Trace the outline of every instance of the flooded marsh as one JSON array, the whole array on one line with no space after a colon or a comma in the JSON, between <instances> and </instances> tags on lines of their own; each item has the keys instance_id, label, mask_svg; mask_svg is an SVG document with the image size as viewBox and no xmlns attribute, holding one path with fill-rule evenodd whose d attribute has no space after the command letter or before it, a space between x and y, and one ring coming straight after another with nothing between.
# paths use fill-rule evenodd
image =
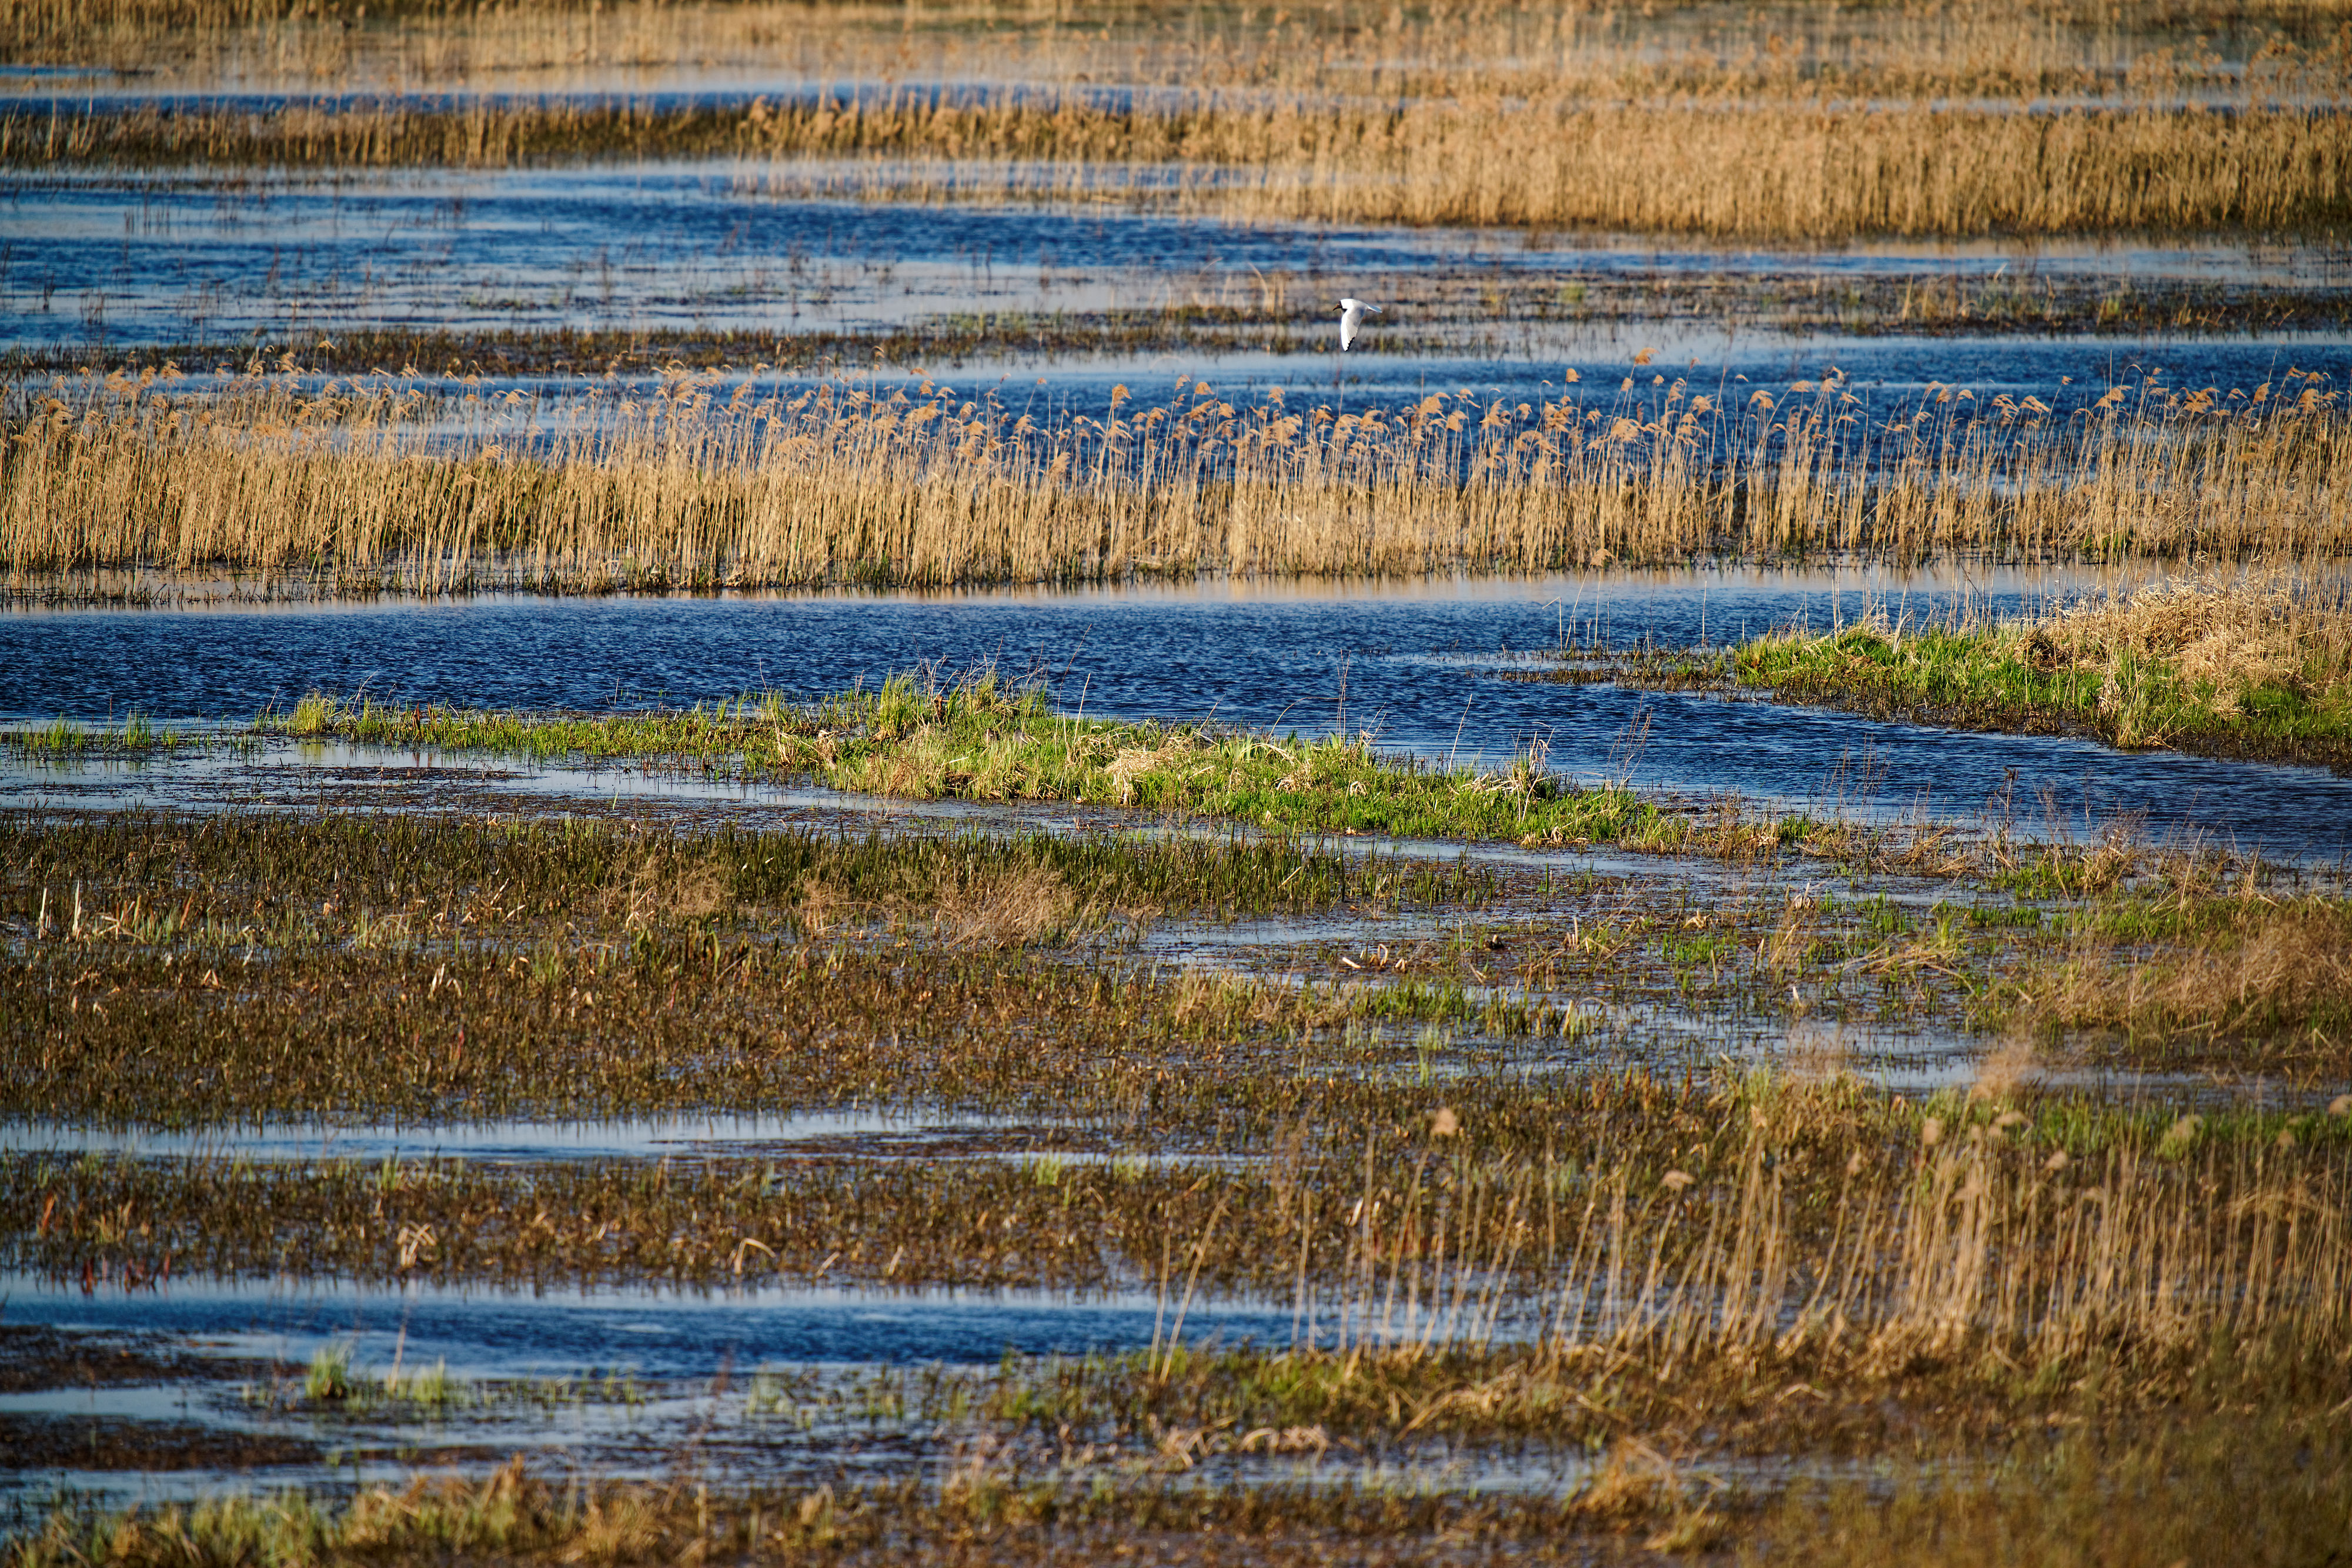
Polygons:
<instances>
[{"instance_id":1,"label":"flooded marsh","mask_svg":"<svg viewBox=\"0 0 2352 1568\"><path fill-rule=\"evenodd\" d=\"M1669 1530L1700 1498L1677 1466L1614 1503L1591 1455L1645 1452L1696 1420L1722 1462L1874 1442L1832 1400L1815 1428L1766 1400L1789 1380L1870 1390L1942 1442L1980 1446L2001 1422L2065 1406L2085 1354L2140 1380L2228 1377L2190 1347L2260 1329L2257 1359L2335 1341L2343 1246L2317 1210L2281 1231L2262 1218L2343 1184L2352 1103L2327 1098L2345 1003L2108 1036L1989 1016L2021 978L2103 940L2160 955L2230 928L2241 883L2273 907L2295 874L2103 843L1974 850L1837 823L1655 845L1656 871L1384 860L1339 841L694 833L557 818L483 822L340 813L11 821L9 1112L60 1129L6 1156L0 1216L28 1301L91 1301L60 1322L172 1323L236 1281L252 1304L188 1319L251 1333L274 1315L311 1393L269 1398L241 1464L315 1476L322 1421L353 1460L322 1495L366 1498L425 1461L479 1478L515 1445L618 1486L699 1421L693 1463L739 1507L776 1483L846 1490L966 1463L1023 1482L1035 1507L1076 1487L1139 1509L1180 1474L1206 1508L1238 1507L1274 1471L1293 1525L1346 1518L1356 1454L1406 1474L1529 1465L1569 1523L1615 1508ZM585 1447L516 1416L523 1387L444 1373L456 1323L590 1300L706 1300L800 1358L839 1354L776 1333L873 1302L908 1335L887 1359L944 1363L880 1457L835 1456L818 1405L794 1441L768 1437L765 1371L742 1393L707 1330ZM730 1109L869 1126L980 1117L964 1134L902 1141L745 1133L605 1151L518 1147L482 1118L709 1117ZM2063 1087L2065 1069L2120 1046L2130 1062L2281 1075L2255 1095L2134 1109ZM339 1324L365 1322L376 1360L394 1307L457 1395L396 1397L398 1372L335 1373ZM983 1315L977 1345L937 1291L1033 1299L1045 1341ZM91 1414L77 1443L142 1466L170 1437ZM1983 1028L2011 1042L1953 1076L1948 1045L1918 1078L1919 1043ZM194 1142L75 1136L73 1125L186 1127ZM534 1377L582 1378L609 1343L534 1362ZM1243 937L1185 957L1184 924L1207 918ZM1337 936L1286 942L1283 922L1327 910ZM2098 1295L2079 1284L2091 1254L2118 1260ZM961 1507L955 1487L891 1507ZM427 1437L363 1437L423 1417Z\"/></svg>"},{"instance_id":2,"label":"flooded marsh","mask_svg":"<svg viewBox=\"0 0 2352 1568\"><path fill-rule=\"evenodd\" d=\"M2336 0L1652 8L710 4L39 0L0 15L0 1549L26 1568L531 1562L2258 1563L2301 1568L2352 1542L2352 772L2347 772L2347 52ZM1340 355L1336 300L1382 306Z\"/></svg>"},{"instance_id":3,"label":"flooded marsh","mask_svg":"<svg viewBox=\"0 0 2352 1568\"><path fill-rule=\"evenodd\" d=\"M6 822L0 1260L51 1348L24 1357L30 1389L81 1363L182 1390L164 1401L40 1395L15 1421L28 1467L84 1500L18 1509L29 1550L215 1529L226 1509L301 1509L311 1542L423 1497L537 1496L549 1552L617 1508L656 1530L789 1554L770 1517L843 1519L831 1542L975 1529L1018 1554L1043 1521L1159 1520L1173 1554L1213 1520L1310 1542L1370 1530L1367 1486L1398 1545L1464 1522L1524 1544L1809 1529L1808 1494L1852 1509L1851 1456L1901 1445L1938 1508L2018 1432L2100 1430L2130 1456L2205 1442L2252 1384L2278 1427L2231 1427L2241 1443L2311 1442L2341 1399L2347 978L2325 967L2346 915L2327 873L2142 841L1664 808L1641 844L1530 849L1483 829L1444 849L1243 830L1209 803L1138 802L1056 832L825 823L697 828L688 815L326 810L12 814ZM550 726L564 757L611 736L673 763L790 738L803 710L746 706ZM810 709L828 740L889 749L968 709L1013 727L982 688L901 685ZM1444 772L1364 757L1329 797L1362 809ZM530 724L444 711L435 745L518 747ZM298 723L418 722L320 701ZM1075 756L1102 722L1037 710ZM212 1501L230 1469L266 1488L253 1502ZM677 1513L678 1473L707 1500Z\"/></svg>"}]
</instances>

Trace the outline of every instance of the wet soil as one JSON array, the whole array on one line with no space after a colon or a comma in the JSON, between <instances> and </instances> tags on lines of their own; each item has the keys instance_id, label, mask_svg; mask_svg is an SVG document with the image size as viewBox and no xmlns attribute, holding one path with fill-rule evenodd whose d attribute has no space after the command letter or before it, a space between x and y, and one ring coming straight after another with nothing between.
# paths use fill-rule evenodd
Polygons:
<instances>
[{"instance_id":1,"label":"wet soil","mask_svg":"<svg viewBox=\"0 0 2352 1568\"><path fill-rule=\"evenodd\" d=\"M245 1432L198 1423L137 1420L120 1417L0 1413L0 1452L5 1452L11 1468L30 1470L136 1471L159 1473L238 1470L315 1464L322 1455L319 1444L282 1435Z\"/></svg>"},{"instance_id":2,"label":"wet soil","mask_svg":"<svg viewBox=\"0 0 2352 1568\"><path fill-rule=\"evenodd\" d=\"M250 1375L260 1366L198 1353L184 1341L159 1334L127 1334L91 1333L35 1324L0 1324L0 1393L20 1393L67 1387L129 1385Z\"/></svg>"}]
</instances>

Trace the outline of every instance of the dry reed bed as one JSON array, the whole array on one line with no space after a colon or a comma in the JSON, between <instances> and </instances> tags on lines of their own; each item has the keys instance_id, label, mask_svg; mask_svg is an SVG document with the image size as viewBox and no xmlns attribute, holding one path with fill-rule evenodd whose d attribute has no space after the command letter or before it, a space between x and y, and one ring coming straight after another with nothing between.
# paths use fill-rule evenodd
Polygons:
<instances>
[{"instance_id":1,"label":"dry reed bed","mask_svg":"<svg viewBox=\"0 0 2352 1568\"><path fill-rule=\"evenodd\" d=\"M1077 580L1202 572L1339 575L1678 561L1703 555L1980 552L2013 559L2340 556L2352 542L2352 449L2336 396L2298 379L2225 396L2116 387L2097 408L2060 419L2033 399L1981 405L1962 389L1865 424L1861 402L1833 380L1723 409L1682 385L1536 404L1435 396L1405 409L1293 412L1278 399L1239 409L1201 382L1157 406L1053 426L934 388L876 398L846 381L786 397L751 381L679 376L644 394L599 392L559 406L467 393L447 423L426 426L424 393L384 378L307 390L256 379L215 400L150 375L68 387L10 419L0 483L0 553L20 596L54 574L215 569L354 591L451 590L502 582L587 591L645 587Z\"/></svg>"},{"instance_id":2,"label":"dry reed bed","mask_svg":"<svg viewBox=\"0 0 2352 1568\"><path fill-rule=\"evenodd\" d=\"M2225 575L2210 572L2198 577L2168 580L2132 593L2084 600L2004 631L2015 638L2027 661L2052 670L2084 664L2112 672L2133 656L2165 661L2199 691L2217 716L2226 717L2249 689L2284 683L2352 705L2352 580L2279 572Z\"/></svg>"},{"instance_id":3,"label":"dry reed bed","mask_svg":"<svg viewBox=\"0 0 2352 1568\"><path fill-rule=\"evenodd\" d=\"M1979 1111L1965 1127L1930 1118L1909 1138L1865 1103L1840 1107L1830 1127L1780 1124L1759 1101L1664 1102L1716 1124L1669 1166L1634 1094L1584 1094L1555 1082L1581 1116L1552 1124L1557 1149L1496 1146L1449 1108L1390 1127L1352 1117L1315 1130L1315 1147L1363 1139L1360 1156L1277 1155L1263 1170L1066 1160L842 1160L269 1165L233 1159L80 1159L17 1154L0 1163L0 1224L8 1265L53 1278L286 1277L719 1286L756 1281L1158 1290L1174 1311L1195 1287L1291 1304L1298 1346L1381 1355L1489 1354L1499 1343L1530 1345L1571 1366L1760 1361L1844 1377L1887 1378L1953 1364L2000 1385L2052 1387L2096 1361L2136 1379L2169 1376L2221 1343L2291 1343L2321 1380L2352 1388L2352 1187L2340 1126L2270 1145L2205 1141L2193 1116L2156 1138L2070 1157L2023 1113ZM1558 1435L1570 1411L1526 1411Z\"/></svg>"},{"instance_id":4,"label":"dry reed bed","mask_svg":"<svg viewBox=\"0 0 2352 1568\"><path fill-rule=\"evenodd\" d=\"M2020 1031L2055 1036L2063 1031L2101 1031L2124 1037L2129 1053L2145 1061L2195 1061L2215 1040L2264 1036L2263 1059L2284 1069L2318 1075L2342 1071L2352 1034L2352 911L2332 901L2263 898L2215 902L2221 915L2187 943L2148 948L2136 932L2100 932L2093 924L2063 951L2040 957L1996 1005Z\"/></svg>"},{"instance_id":5,"label":"dry reed bed","mask_svg":"<svg viewBox=\"0 0 2352 1568\"><path fill-rule=\"evenodd\" d=\"M1206 99L1192 108L1117 108L1013 95L966 104L913 93L877 100L676 108L626 102L481 102L449 110L395 100L273 112L148 108L81 116L18 109L0 116L0 164L43 169L63 164L353 167L532 165L601 157L739 157L755 186L765 161L850 159L822 182L828 190L874 199L1038 200L1166 204L1263 219L1672 232L1738 239L2228 230L2334 235L2352 218L2352 116L2326 109L2013 110L1595 104L1582 97L1523 99L1492 93L1408 105L1296 101L1260 108ZM798 194L809 177L786 162L775 183ZM930 173L898 166L908 159L956 163Z\"/></svg>"},{"instance_id":6,"label":"dry reed bed","mask_svg":"<svg viewBox=\"0 0 2352 1568\"><path fill-rule=\"evenodd\" d=\"M2303 99L2343 83L2342 8L2332 0L2203 4L1917 5L1896 12L1797 3L1763 8L1690 7L1666 20L1572 4L1473 5L1431 13L1360 4L1214 15L1158 3L1090 7L1082 15L1024 4L838 5L512 4L490 7L423 0L281 6L244 0L20 0L0 10L0 59L106 66L193 83L442 85L484 79L553 88L730 67L812 81L882 80L1103 82L1406 96L1573 89L1607 99L1687 96L2155 99L2244 88Z\"/></svg>"}]
</instances>

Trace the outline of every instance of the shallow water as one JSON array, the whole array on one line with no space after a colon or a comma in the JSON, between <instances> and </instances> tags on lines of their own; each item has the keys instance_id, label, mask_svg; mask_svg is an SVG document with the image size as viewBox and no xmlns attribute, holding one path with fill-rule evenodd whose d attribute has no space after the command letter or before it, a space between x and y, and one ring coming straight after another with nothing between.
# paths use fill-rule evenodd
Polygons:
<instances>
[{"instance_id":1,"label":"shallow water","mask_svg":"<svg viewBox=\"0 0 2352 1568\"><path fill-rule=\"evenodd\" d=\"M1609 398L1646 350L1632 396L1655 398L1677 377L1728 403L1837 370L1874 418L1945 382L2076 408L2117 382L2250 388L2292 367L2352 380L2352 340L2340 333L2195 337L1858 336L1786 325L1851 286L1909 279L2104 287L2171 283L2352 294L2352 251L2222 241L1751 246L1217 220L1152 209L1171 171L1135 171L1144 199L1000 204L994 167L712 161L523 171L306 174L18 172L0 185L0 347L118 361L139 346L202 344L186 392L264 344L352 374L318 340L368 327L465 333L562 329L793 335L952 327L967 348L928 369L957 389L1063 418L1202 379L1236 402L1275 391L1359 410L1466 388L1486 396ZM389 703L585 709L686 704L767 688L809 697L929 663L948 674L983 660L1088 714L1354 734L1434 760L1496 768L1531 746L1574 779L1864 815L2008 813L2022 831L2092 834L2135 817L2150 836L2204 834L2312 862L2352 854L2352 781L2317 772L2114 751L2088 741L1958 734L1748 701L1495 678L1548 674L1555 650L1718 644L1778 625L2006 612L2099 584L2080 572L1687 572L1307 588L1228 585L921 595L539 600L0 614L0 721L114 723L130 711L219 732L315 690ZM828 1385L935 1364L983 1370L1005 1356L1138 1351L1161 1335L1170 1304L1150 1294L781 1289L711 1293L175 1280L136 1294L0 1272L5 1322L163 1335L217 1362L215 1380L0 1396L0 1418L194 1424L317 1441L321 1458L255 1470L22 1470L0 1477L0 1500L65 1486L148 1499L285 1483L331 1490L446 1464L478 1474L525 1448L542 1471L662 1477L692 1459L711 1480L854 1481L942 1474L963 1434L944 1427L754 1411L760 1368L816 1367ZM0 753L0 808L643 812L655 818L1074 831L1116 820L1060 806L883 801L810 788L346 746L272 744L53 765ZM281 1161L1018 1157L1039 1124L915 1112L411 1126L284 1126L152 1134L15 1121L0 1127L10 1151ZM1792 1014L1580 998L1590 1027L1571 1040L1436 1037L1423 1073L1628 1064L1855 1071L1906 1093L1969 1082L1980 1044L1950 1019L1842 1025ZM1412 913L1213 925L1166 920L1140 945L1143 956L1324 984L1343 953L1442 936L1447 916ZM616 1371L627 1396L431 1416L273 1411L268 1398L332 1346L364 1377L442 1364L461 1383L586 1385ZM1582 1455L1480 1454L1473 1461L1265 1459L1255 1473L1387 1488L1572 1485ZM2324 1089L2053 1071L2042 1082L2126 1103L2320 1103ZM1721 868L1486 847L1476 857L1625 878L1633 896L1746 896ZM1101 314L1191 305L1234 313L1148 350L1083 351ZM1192 1302L1184 1340L1290 1343L1288 1304ZM615 72L584 84L747 91L777 87L772 69L726 63L682 73ZM1335 364L1322 300L1349 292L1391 305L1360 350ZM981 313L1071 318L1061 345L1015 353ZM1577 314L1584 286L1654 292L1655 312ZM600 364L485 385L560 394ZM1459 856L1463 846L1349 841L1350 850ZM1871 889L1916 907L1946 890L1880 880ZM1047 189L1068 171L1017 171Z\"/></svg>"},{"instance_id":2,"label":"shallow water","mask_svg":"<svg viewBox=\"0 0 2352 1568\"><path fill-rule=\"evenodd\" d=\"M1813 310L1856 279L2002 280L2029 292L2048 282L2227 284L2331 292L2352 287L2352 253L2336 247L2194 242L1895 244L1768 247L1218 219L1143 209L1123 201L1036 206L951 193L997 188L995 168L718 161L492 172L436 170L312 175L52 172L0 184L10 239L0 259L0 339L7 347L117 352L143 344L215 344L235 366L259 342L350 371L318 342L363 326L467 332L551 329L861 333L934 320L981 329L957 362L928 368L1030 398L1033 370L1047 371L1046 404L1099 413L1113 384L1204 377L1231 397L1278 386L1302 396L1339 388L1350 401L1392 403L1440 389L1530 398L1564 385L1568 371L1612 386L1641 349L1696 383L1777 387L1836 368L1886 396L1932 381L2039 394L2057 407L2161 365L2176 385L2251 388L2293 364L2344 378L2352 369L2346 335L1861 338L1775 329L1781 304ZM1187 305L1240 312L1189 350L1065 355L1045 367L992 346L982 315L1156 310ZM1656 319L1576 320L1577 284L1660 287ZM1330 351L1328 299L1349 293L1391 306L1343 366ZM950 199L868 200L895 180L950 193ZM1522 302L1497 317L1485 292L1500 287ZM1303 334L1299 351L1268 351L1276 330ZM1705 283L1712 304L1669 296ZM1026 173L1049 183L1070 172L1039 168Z\"/></svg>"},{"instance_id":3,"label":"shallow water","mask_svg":"<svg viewBox=\"0 0 2352 1568\"><path fill-rule=\"evenodd\" d=\"M1553 768L1585 784L1622 777L1642 789L1881 815L1920 810L1961 820L2004 811L2022 829L2095 834L2131 816L2154 838L2201 831L2277 857L2331 862L2352 852L2352 781L2322 771L2115 750L2088 739L1964 734L1714 695L1481 678L1484 671L1541 672L1559 641L1613 649L1719 643L1784 624L1825 628L1878 609L1916 624L1958 612L2004 614L2088 581L2061 574L1721 572L1427 583L1330 590L1238 586L935 596L525 599L226 611L23 612L0 616L0 719L100 723L135 710L160 721L239 721L316 690L392 703L590 709L712 700L758 689L811 697L928 663L950 674L981 660L1049 681L1061 706L1094 716L1200 719L1312 735L1370 729L1382 745L1431 758L1499 768L1534 741ZM352 799L403 783L472 788L484 798L521 793L876 808L827 793L350 748L286 748L253 759L73 768L6 761L0 799L19 805L173 803L194 789L218 800L257 805Z\"/></svg>"},{"instance_id":4,"label":"shallow water","mask_svg":"<svg viewBox=\"0 0 2352 1568\"><path fill-rule=\"evenodd\" d=\"M575 1121L491 1121L420 1125L280 1125L174 1131L0 1120L0 1146L17 1154L95 1152L142 1157L237 1157L251 1161L292 1162L458 1159L492 1163L645 1157L787 1156L854 1148L862 1153L921 1154L942 1144L993 1137L1027 1124L978 1116L935 1117L901 1108L886 1112L800 1113L788 1115L719 1113Z\"/></svg>"},{"instance_id":5,"label":"shallow water","mask_svg":"<svg viewBox=\"0 0 2352 1568\"><path fill-rule=\"evenodd\" d=\"M123 1293L0 1272L0 1296L10 1303L10 1320L81 1330L150 1331L199 1337L223 1355L274 1357L301 1364L320 1343L350 1343L356 1364L389 1367L396 1349L410 1366L443 1362L464 1377L576 1377L623 1366L646 1377L709 1377L725 1364L830 1363L992 1364L1009 1350L1036 1355L1145 1348L1162 1307L1152 1293L1090 1295L1042 1291L790 1288L698 1293L647 1290L584 1291L557 1283L537 1291L414 1284L394 1290L307 1281L168 1281L159 1289ZM1289 1343L1291 1309L1194 1300L1185 1320L1185 1339Z\"/></svg>"},{"instance_id":6,"label":"shallow water","mask_svg":"<svg viewBox=\"0 0 2352 1568\"><path fill-rule=\"evenodd\" d=\"M905 1390L896 1375L934 1368L982 1373L1006 1357L1138 1352L1173 1333L1176 1304L1145 1294L1087 1298L1036 1291L774 1290L698 1295L647 1291L593 1291L173 1282L132 1295L61 1288L24 1274L0 1274L11 1321L86 1332L156 1334L218 1363L220 1376L167 1385L52 1389L0 1397L0 1416L193 1424L227 1434L269 1434L316 1442L321 1458L246 1471L29 1470L0 1475L0 1496L67 1485L117 1497L199 1496L234 1479L339 1489L381 1481L400 1485L422 1465L481 1473L522 1450L540 1473L574 1471L612 1479L665 1475L690 1453L712 1482L820 1480L899 1476L950 1458L961 1427L860 1399L861 1389ZM378 1384L392 1371L445 1370L460 1397L441 1408L378 1401L347 1410L294 1401L313 1355L341 1352L357 1383ZM1284 1311L1192 1301L1181 1336L1188 1343L1289 1343L1291 1316ZM782 1390L765 1381L769 1367L793 1375Z\"/></svg>"}]
</instances>

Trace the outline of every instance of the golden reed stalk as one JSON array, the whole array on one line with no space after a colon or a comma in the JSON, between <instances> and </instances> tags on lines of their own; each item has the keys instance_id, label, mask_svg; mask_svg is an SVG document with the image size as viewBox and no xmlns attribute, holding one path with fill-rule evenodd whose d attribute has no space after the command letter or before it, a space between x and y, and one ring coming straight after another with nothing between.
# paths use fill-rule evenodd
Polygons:
<instances>
[{"instance_id":1,"label":"golden reed stalk","mask_svg":"<svg viewBox=\"0 0 2352 1568\"><path fill-rule=\"evenodd\" d=\"M1165 574L1383 575L1453 570L1532 572L1605 563L1856 551L1905 559L1952 552L2033 559L2210 556L2307 561L2352 549L2352 445L2336 399L2301 378L2229 397L2115 388L2098 407L2060 418L2042 404L1940 389L1906 415L1865 423L1861 402L1833 381L1726 410L1679 384L1536 404L1436 396L1396 411L1292 413L1278 396L1239 409L1201 383L1139 412L1120 391L1112 418L1051 427L929 388L877 395L845 381L785 398L750 382L683 375L645 396L603 388L555 403L463 392L450 404L391 377L305 386L260 378L194 399L151 375L67 383L8 419L0 484L0 550L17 596L83 591L43 580L78 572L235 572L286 591L439 591L511 584L562 589L1116 580Z\"/></svg>"},{"instance_id":2,"label":"golden reed stalk","mask_svg":"<svg viewBox=\"0 0 2352 1568\"><path fill-rule=\"evenodd\" d=\"M477 101L457 109L393 101L289 108L274 114L149 108L84 117L20 110L0 115L0 166L200 163L338 168L439 165L510 167L611 156L740 157L739 183L793 191L810 176L798 159L851 160L825 180L872 197L926 194L897 160L955 160L957 197L1150 203L1269 219L1675 232L1728 238L1834 239L1863 234L1943 235L2233 229L2309 232L2352 225L2352 116L2334 109L2078 109L2051 113L1985 109L1594 105L1578 97L1522 101L1494 95L1392 106L1354 100L1124 109L1007 93L973 104L905 92L875 101L664 107L622 101Z\"/></svg>"},{"instance_id":3,"label":"golden reed stalk","mask_svg":"<svg viewBox=\"0 0 2352 1568\"><path fill-rule=\"evenodd\" d=\"M674 86L741 72L763 80L1089 83L1400 98L1581 93L1600 100L1738 99L2175 100L2200 93L2309 100L2341 93L2347 78L2346 0L1931 0L1894 7L1817 5L1666 15L1573 0L1479 0L1428 9L1349 0L1307 6L1216 11L1152 0L1110 6L966 0L860 4L858 0L740 0L688 5L665 0L0 0L0 59L128 69L179 87L412 91L493 83L501 90L593 89L617 82Z\"/></svg>"},{"instance_id":4,"label":"golden reed stalk","mask_svg":"<svg viewBox=\"0 0 2352 1568\"><path fill-rule=\"evenodd\" d=\"M1829 1150L1785 1129L1753 1138L1713 1180L1617 1168L1567 1185L1548 1161L1436 1162L1444 1182L1367 1182L1333 1291L1299 1290L1299 1316L1318 1345L1397 1357L1486 1349L1505 1323L1559 1355L1665 1365L1795 1359L1883 1375L1926 1358L1986 1358L2015 1374L2077 1367L2102 1356L2145 1372L2193 1359L2221 1343L2281 1339L2315 1355L2338 1356L2352 1341L2352 1237L2341 1170L2319 1171L2277 1149L2200 1144L2199 1118L2188 1117L2162 1138L2072 1157L2014 1145L1990 1115L1965 1128L1928 1119L1916 1145L1861 1146L1802 1195L1787 1181L1793 1150L1827 1159ZM1268 1239L1277 1250L1311 1218L1279 1194Z\"/></svg>"}]
</instances>

